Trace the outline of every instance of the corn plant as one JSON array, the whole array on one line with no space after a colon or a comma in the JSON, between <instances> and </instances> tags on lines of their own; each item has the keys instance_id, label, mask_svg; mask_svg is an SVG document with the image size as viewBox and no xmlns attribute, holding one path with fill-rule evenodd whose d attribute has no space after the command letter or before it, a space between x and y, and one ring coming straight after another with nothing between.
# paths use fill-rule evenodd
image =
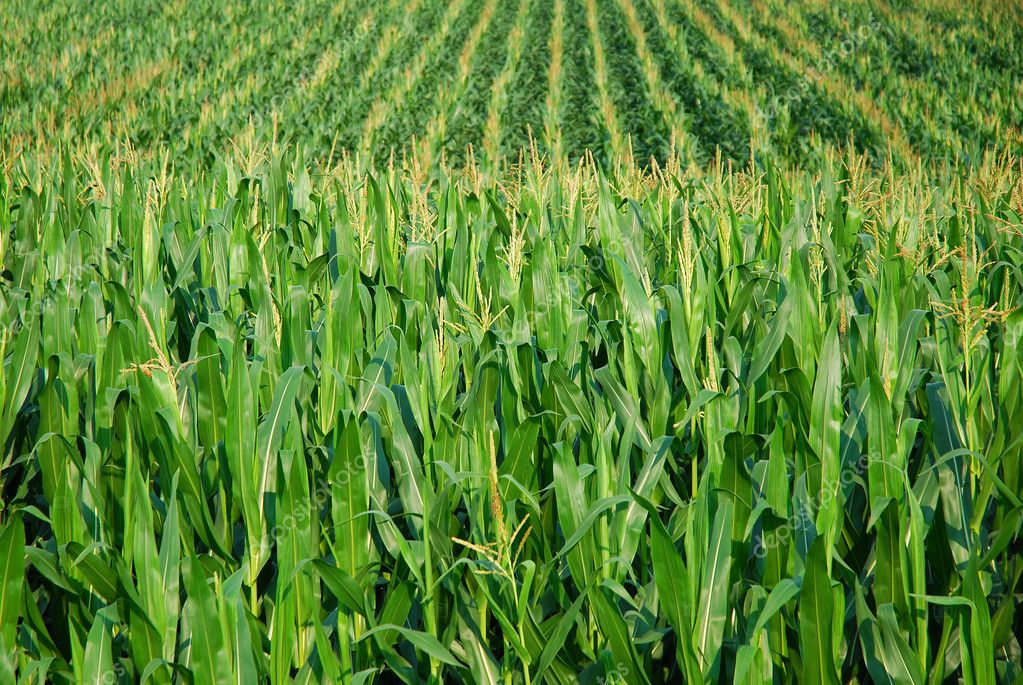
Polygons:
<instances>
[{"instance_id":1,"label":"corn plant","mask_svg":"<svg viewBox=\"0 0 1023 685\"><path fill-rule=\"evenodd\" d=\"M360 160L309 169L300 149L239 151L198 176L143 156L20 168L3 177L0 301L3 412L0 416L0 673L16 682L629 682L1015 682L1020 676L1021 379L1023 192L1017 161L994 160L952 172L874 170L855 152L822 150L814 168L790 172L758 157L744 167L690 168L677 147L663 168L607 171L591 163L549 166L540 155L493 175L427 168L419 158L368 171Z\"/></svg>"},{"instance_id":2,"label":"corn plant","mask_svg":"<svg viewBox=\"0 0 1023 685\"><path fill-rule=\"evenodd\" d=\"M427 683L1014 683L1022 681L1023 372L1023 100L1018 98L1023 24L1018 3L776 2L772 0L440 0L143 3L6 2L0 18L0 444L0 683L260 682Z\"/></svg>"}]
</instances>

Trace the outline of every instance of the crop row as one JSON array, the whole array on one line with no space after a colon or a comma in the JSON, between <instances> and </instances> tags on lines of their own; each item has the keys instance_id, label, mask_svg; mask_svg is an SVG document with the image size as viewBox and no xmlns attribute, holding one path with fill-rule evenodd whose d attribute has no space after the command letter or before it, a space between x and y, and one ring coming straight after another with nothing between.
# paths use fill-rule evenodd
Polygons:
<instances>
[{"instance_id":1,"label":"crop row","mask_svg":"<svg viewBox=\"0 0 1023 685\"><path fill-rule=\"evenodd\" d=\"M125 142L142 151L210 161L233 140L300 142L311 159L358 152L367 165L408 148L414 138L431 150L433 159L463 163L469 145L488 156L511 160L534 139L542 153L555 144L559 156L577 160L589 151L603 161L630 151L640 159L665 163L670 139L682 140L692 161L703 166L718 155L736 162L746 159L751 141L795 163L812 156L811 133L826 143L870 151L876 163L890 151L903 163L978 160L985 151L1008 152L1019 148L1023 115L1018 94L1021 57L986 32L1003 16L1008 37L1023 35L1011 9L950 10L896 6L886 1L792 4L759 0L573 0L531 9L520 26L515 1L420 0L407 6L351 0L334 5L317 0L265 3L247 12L216 0L158 6L128 0L83 8L76 3L13 4L5 14L5 50L0 77L1 130L13 154L44 155L63 147L112 150ZM945 28L950 39L937 45L925 31L934 24ZM476 22L486 6L487 22Z\"/></svg>"}]
</instances>

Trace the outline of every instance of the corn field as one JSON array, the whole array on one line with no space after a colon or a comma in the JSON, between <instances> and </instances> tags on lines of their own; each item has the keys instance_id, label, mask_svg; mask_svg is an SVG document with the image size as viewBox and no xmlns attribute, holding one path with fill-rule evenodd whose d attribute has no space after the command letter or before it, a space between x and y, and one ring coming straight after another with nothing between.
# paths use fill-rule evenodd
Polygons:
<instances>
[{"instance_id":1,"label":"corn field","mask_svg":"<svg viewBox=\"0 0 1023 685\"><path fill-rule=\"evenodd\" d=\"M1023 13L1015 3L871 0L463 0L144 3L10 2L0 9L0 398L0 684L13 683L701 683L1023 683L1023 86Z\"/></svg>"},{"instance_id":2,"label":"corn field","mask_svg":"<svg viewBox=\"0 0 1023 685\"><path fill-rule=\"evenodd\" d=\"M387 164L391 156L415 149L425 160L463 167L470 145L482 160L515 162L533 139L544 156L578 158L591 155L604 167L634 157L642 167L652 157L663 165L676 141L688 161L704 166L720 155L742 167L753 148L802 166L812 162L819 147L853 145L879 163L889 156L908 167L939 161L978 163L985 153L1023 152L1023 11L1017 0L972 0L959 6L946 0L911 3L904 0L448 0L272 0L247 6L227 0L172 1L118 0L107 2L7 0L0 17L0 136L9 155L53 158L69 148L94 161L116 141L190 165L209 166L246 141L299 143L310 158L328 161L344 151L359 155L365 167Z\"/></svg>"}]
</instances>

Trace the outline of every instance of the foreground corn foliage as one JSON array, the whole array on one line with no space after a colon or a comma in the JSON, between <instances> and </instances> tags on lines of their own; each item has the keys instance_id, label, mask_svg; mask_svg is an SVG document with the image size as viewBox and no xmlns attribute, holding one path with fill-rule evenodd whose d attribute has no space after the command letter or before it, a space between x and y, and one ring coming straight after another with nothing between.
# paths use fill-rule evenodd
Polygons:
<instances>
[{"instance_id":1,"label":"foreground corn foliage","mask_svg":"<svg viewBox=\"0 0 1023 685\"><path fill-rule=\"evenodd\" d=\"M765 161L697 172L675 157L653 172L529 161L500 173L426 171L418 159L365 174L352 164L311 171L297 154L276 150L187 171L170 171L125 155L10 170L0 185L0 397L0 681L37 682L506 682L1018 682L1021 676L1023 374L1023 188L1018 160L989 161L962 173L895 175L850 156L821 153L809 172L784 171Z\"/></svg>"}]
</instances>

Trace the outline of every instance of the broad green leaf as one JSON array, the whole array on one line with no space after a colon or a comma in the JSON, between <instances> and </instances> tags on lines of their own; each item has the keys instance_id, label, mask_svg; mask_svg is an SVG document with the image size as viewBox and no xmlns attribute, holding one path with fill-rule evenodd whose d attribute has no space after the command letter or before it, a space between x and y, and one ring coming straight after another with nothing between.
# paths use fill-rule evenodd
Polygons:
<instances>
[{"instance_id":1,"label":"broad green leaf","mask_svg":"<svg viewBox=\"0 0 1023 685\"><path fill-rule=\"evenodd\" d=\"M831 582L826 563L826 540L818 536L811 545L807 558L799 598L798 624L799 628L799 643L803 666L803 677L822 684L835 685L839 682L835 659L832 653L832 614L834 607Z\"/></svg>"}]
</instances>

